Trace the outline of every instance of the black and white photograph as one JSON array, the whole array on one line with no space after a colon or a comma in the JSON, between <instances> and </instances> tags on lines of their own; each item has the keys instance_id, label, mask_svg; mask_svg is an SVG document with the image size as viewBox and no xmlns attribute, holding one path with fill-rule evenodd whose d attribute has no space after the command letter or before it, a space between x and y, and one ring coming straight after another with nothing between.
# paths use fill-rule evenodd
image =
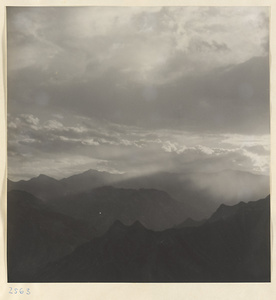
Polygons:
<instances>
[{"instance_id":1,"label":"black and white photograph","mask_svg":"<svg viewBox=\"0 0 276 300\"><path fill-rule=\"evenodd\" d=\"M263 6L121 6L61 6L30 7L10 6L7 10L7 272L9 283L223 283L271 282L270 184L270 70L269 7Z\"/></svg>"}]
</instances>

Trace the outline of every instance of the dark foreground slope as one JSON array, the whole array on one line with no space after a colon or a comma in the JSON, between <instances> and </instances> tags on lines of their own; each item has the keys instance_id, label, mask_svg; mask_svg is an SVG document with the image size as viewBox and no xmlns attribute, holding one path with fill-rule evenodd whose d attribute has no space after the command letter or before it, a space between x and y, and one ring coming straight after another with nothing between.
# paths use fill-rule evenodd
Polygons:
<instances>
[{"instance_id":1,"label":"dark foreground slope","mask_svg":"<svg viewBox=\"0 0 276 300\"><path fill-rule=\"evenodd\" d=\"M38 282L265 282L270 281L270 202L269 197L255 202L241 203L233 207L222 205L206 223L198 227L190 228L171 229L161 232L154 232L145 228L138 222L128 227L117 220L105 235L80 246L71 254L41 269L31 281Z\"/></svg>"},{"instance_id":2,"label":"dark foreground slope","mask_svg":"<svg viewBox=\"0 0 276 300\"><path fill-rule=\"evenodd\" d=\"M146 227L155 230L162 230L170 228L184 220L185 209L165 192L153 190L116 189L112 187L101 187L83 193L62 197L55 200L42 200L27 192L14 190L8 192L8 277L10 282L16 282L29 281L37 270L49 262L54 261L70 253L79 245L105 233L116 220L120 220L125 224L130 225L138 220Z\"/></svg>"},{"instance_id":3,"label":"dark foreground slope","mask_svg":"<svg viewBox=\"0 0 276 300\"><path fill-rule=\"evenodd\" d=\"M49 210L41 200L28 193L21 191L12 191L8 193L7 233L8 241L8 278L9 282L20 282L29 281L38 268L71 252L79 245L89 240L91 235L84 223L76 220L68 216Z\"/></svg>"}]
</instances>

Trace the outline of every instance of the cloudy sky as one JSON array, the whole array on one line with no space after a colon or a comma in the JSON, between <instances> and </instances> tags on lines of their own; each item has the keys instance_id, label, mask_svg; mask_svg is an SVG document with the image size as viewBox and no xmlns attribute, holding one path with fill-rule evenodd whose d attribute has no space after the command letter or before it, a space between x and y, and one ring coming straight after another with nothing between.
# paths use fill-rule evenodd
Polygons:
<instances>
[{"instance_id":1,"label":"cloudy sky","mask_svg":"<svg viewBox=\"0 0 276 300\"><path fill-rule=\"evenodd\" d=\"M11 180L28 179L41 173L60 178L92 168L117 173L129 172L150 173L159 171L188 172L215 172L229 169L246 171L259 174L269 174L269 53L268 8L262 7L204 7L200 8L192 7L134 7L24 8L8 7L8 175Z\"/></svg>"}]
</instances>

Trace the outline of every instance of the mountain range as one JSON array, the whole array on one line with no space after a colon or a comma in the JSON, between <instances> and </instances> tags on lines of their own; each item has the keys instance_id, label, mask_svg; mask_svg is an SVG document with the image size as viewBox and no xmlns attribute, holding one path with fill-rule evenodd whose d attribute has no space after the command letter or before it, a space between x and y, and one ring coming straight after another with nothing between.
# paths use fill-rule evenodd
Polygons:
<instances>
[{"instance_id":1,"label":"mountain range","mask_svg":"<svg viewBox=\"0 0 276 300\"><path fill-rule=\"evenodd\" d=\"M260 193L264 193L266 178L248 173L225 172L211 175L207 179L204 173L195 175L197 182L180 174L162 173L140 177L89 170L83 173L59 180L43 175L26 181L8 182L8 278L9 282L246 282L270 281L270 197L256 201L251 201L241 193L235 199L230 197L219 199L211 194L210 183L219 182L218 176L230 178L236 175L236 181L244 182L247 191L249 182L263 187ZM230 179L229 185L233 184Z\"/></svg>"},{"instance_id":2,"label":"mountain range","mask_svg":"<svg viewBox=\"0 0 276 300\"><path fill-rule=\"evenodd\" d=\"M147 175L129 174L113 174L106 172L101 172L94 170L88 170L88 171L58 180L42 174L29 180L23 180L16 182L8 180L8 190L22 190L30 193L42 200L46 201L51 200L56 200L62 197L70 196L85 192L98 187L111 186L118 188L137 189L153 189L167 192L173 198L185 206L186 216L195 219L199 219L208 218L215 209L222 203L231 205L239 203L241 201L247 202L253 199L259 199L265 197L269 192L269 176L252 174L247 172L235 171L230 170L214 173L179 173L159 172Z\"/></svg>"}]
</instances>

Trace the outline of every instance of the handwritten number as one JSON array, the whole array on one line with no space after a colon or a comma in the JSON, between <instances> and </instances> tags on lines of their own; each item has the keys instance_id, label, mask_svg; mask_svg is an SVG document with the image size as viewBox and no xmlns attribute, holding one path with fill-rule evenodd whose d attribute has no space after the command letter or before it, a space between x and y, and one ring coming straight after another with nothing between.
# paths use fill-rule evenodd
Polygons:
<instances>
[{"instance_id":1,"label":"handwritten number","mask_svg":"<svg viewBox=\"0 0 276 300\"><path fill-rule=\"evenodd\" d=\"M22 294L20 295L24 294L24 290L23 288L17 289L19 288L14 288L14 289L11 287L9 287L10 291L9 289L9 294L17 294L19 290L19 294ZM30 295L31 293L29 288L27 288L26 291L26 295Z\"/></svg>"},{"instance_id":2,"label":"handwritten number","mask_svg":"<svg viewBox=\"0 0 276 300\"><path fill-rule=\"evenodd\" d=\"M13 290L13 287L9 287L10 291L9 289L9 294L17 294L19 290L19 294L22 294L20 295L24 294L24 290L23 288L17 289L19 288L14 288ZM30 295L31 293L29 288L27 288L26 291L26 295Z\"/></svg>"}]
</instances>

